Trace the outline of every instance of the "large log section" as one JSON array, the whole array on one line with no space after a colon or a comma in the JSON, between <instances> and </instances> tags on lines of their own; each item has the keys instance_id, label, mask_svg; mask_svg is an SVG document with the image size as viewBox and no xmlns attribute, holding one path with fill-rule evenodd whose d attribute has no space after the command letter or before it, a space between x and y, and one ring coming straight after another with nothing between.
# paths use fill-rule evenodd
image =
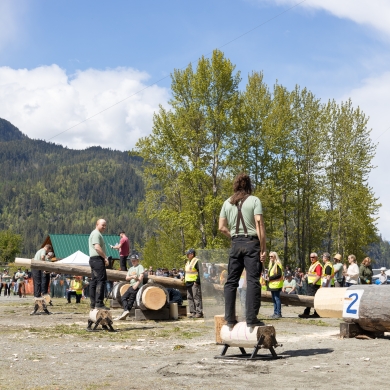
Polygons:
<instances>
[{"instance_id":1,"label":"large log section","mask_svg":"<svg viewBox=\"0 0 390 390\"><path fill-rule=\"evenodd\" d=\"M301 295L293 294L281 293L280 295L281 303L287 305L295 306L310 307L314 307L314 297L310 296ZM272 295L270 291L261 291L261 300L265 302L272 302ZM210 284L216 293L223 294L223 285L213 284Z\"/></svg>"},{"instance_id":2,"label":"large log section","mask_svg":"<svg viewBox=\"0 0 390 390\"><path fill-rule=\"evenodd\" d=\"M315 297L315 306L316 310L320 316L343 318L346 322L358 324L363 329L370 332L390 332L390 285L357 285L346 288L339 288L319 289Z\"/></svg>"},{"instance_id":3,"label":"large log section","mask_svg":"<svg viewBox=\"0 0 390 390\"><path fill-rule=\"evenodd\" d=\"M46 271L72 275L91 277L91 271L90 267L84 266L77 266L70 264L65 264L54 262L45 262L36 260L20 258L16 258L15 261L16 264ZM178 289L182 294L186 294L186 289L182 281L176 279L151 275L148 278L165 287ZM107 269L107 279L113 281L126 281L127 272Z\"/></svg>"}]
</instances>

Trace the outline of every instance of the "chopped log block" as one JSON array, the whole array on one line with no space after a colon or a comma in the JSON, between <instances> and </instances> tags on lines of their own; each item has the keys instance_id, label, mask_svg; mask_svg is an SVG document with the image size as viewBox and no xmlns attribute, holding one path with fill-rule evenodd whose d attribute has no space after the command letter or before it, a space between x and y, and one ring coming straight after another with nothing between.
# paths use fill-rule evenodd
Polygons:
<instances>
[{"instance_id":1,"label":"chopped log block","mask_svg":"<svg viewBox=\"0 0 390 390\"><path fill-rule=\"evenodd\" d=\"M343 338L348 338L369 339L374 339L380 337L384 337L384 332L370 332L363 329L357 324L353 323L347 323L343 322L345 323L340 323L340 337Z\"/></svg>"},{"instance_id":2,"label":"chopped log block","mask_svg":"<svg viewBox=\"0 0 390 390\"><path fill-rule=\"evenodd\" d=\"M87 330L90 331L95 331L98 325L101 325L103 329L111 331L115 331L113 327L112 326L113 321L112 320L112 315L110 311L109 310L99 309L94 309L90 311ZM94 324L95 324L94 328L92 328L93 323Z\"/></svg>"},{"instance_id":3,"label":"chopped log block","mask_svg":"<svg viewBox=\"0 0 390 390\"><path fill-rule=\"evenodd\" d=\"M167 290L163 287L155 283L151 284L147 284L142 286L137 294L136 301L137 307L143 310L159 310L167 304L168 300L168 295Z\"/></svg>"},{"instance_id":4,"label":"chopped log block","mask_svg":"<svg viewBox=\"0 0 390 390\"><path fill-rule=\"evenodd\" d=\"M131 284L127 283L123 285L120 288L120 296L123 296L125 292L129 289L130 285Z\"/></svg>"},{"instance_id":5,"label":"chopped log block","mask_svg":"<svg viewBox=\"0 0 390 390\"><path fill-rule=\"evenodd\" d=\"M50 313L47 308L46 301L44 297L36 298L35 296L34 301L34 309L32 313L29 314L31 315L33 315L46 314L48 315L52 313Z\"/></svg>"},{"instance_id":6,"label":"chopped log block","mask_svg":"<svg viewBox=\"0 0 390 390\"><path fill-rule=\"evenodd\" d=\"M164 309L156 310L147 310L135 309L135 319L136 321L149 320L168 320L169 318L169 308L162 308Z\"/></svg>"},{"instance_id":7,"label":"chopped log block","mask_svg":"<svg viewBox=\"0 0 390 390\"><path fill-rule=\"evenodd\" d=\"M183 306L178 306L178 313L180 317L188 315L187 314L187 306L185 306L181 305Z\"/></svg>"},{"instance_id":8,"label":"chopped log block","mask_svg":"<svg viewBox=\"0 0 390 390\"><path fill-rule=\"evenodd\" d=\"M222 344L221 331L222 327L227 324L226 319L225 321L224 315L215 315L214 318L215 332L216 344Z\"/></svg>"},{"instance_id":9,"label":"chopped log block","mask_svg":"<svg viewBox=\"0 0 390 390\"><path fill-rule=\"evenodd\" d=\"M21 265L27 266L33 269L39 269L51 272L54 272L72 275L85 276L91 277L91 269L87 266L78 266L70 264L64 264L56 262L49 262L30 259L19 258L15 258L15 263ZM147 278L167 288L177 288L186 298L186 288L183 281L177 279L152 275ZM108 280L115 281L126 281L127 271L121 271L106 269L107 276Z\"/></svg>"},{"instance_id":10,"label":"chopped log block","mask_svg":"<svg viewBox=\"0 0 390 390\"><path fill-rule=\"evenodd\" d=\"M272 348L275 344L276 337L275 330L273 326L262 326L248 327L246 322L239 322L233 327L227 325L223 325L221 329L220 334L222 344L226 344L230 347L251 348L256 346L261 336L264 336L264 339L261 345L265 348Z\"/></svg>"}]
</instances>

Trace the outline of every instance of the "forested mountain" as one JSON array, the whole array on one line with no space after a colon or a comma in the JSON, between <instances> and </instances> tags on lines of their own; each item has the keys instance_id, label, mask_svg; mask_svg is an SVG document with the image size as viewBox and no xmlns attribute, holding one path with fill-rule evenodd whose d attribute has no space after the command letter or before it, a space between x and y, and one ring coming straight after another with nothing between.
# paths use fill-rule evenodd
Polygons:
<instances>
[{"instance_id":1,"label":"forested mountain","mask_svg":"<svg viewBox=\"0 0 390 390\"><path fill-rule=\"evenodd\" d=\"M144 196L144 189L142 180L135 170L142 163L140 158L130 156L126 153L98 147L92 147L85 150L72 150L53 143L30 139L5 119L0 119L0 230L9 230L22 235L23 241L22 255L29 256L33 255L48 233L89 233L94 227L97 218L105 218L107 222L107 233L115 234L120 229L124 229L132 242L142 243L144 226L135 217L137 206Z\"/></svg>"}]
</instances>

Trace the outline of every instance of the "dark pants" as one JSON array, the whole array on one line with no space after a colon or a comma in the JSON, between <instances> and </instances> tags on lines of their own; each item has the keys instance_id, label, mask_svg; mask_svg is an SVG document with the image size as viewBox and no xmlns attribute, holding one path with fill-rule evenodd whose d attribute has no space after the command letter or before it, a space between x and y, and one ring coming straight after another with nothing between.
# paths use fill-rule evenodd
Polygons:
<instances>
[{"instance_id":1,"label":"dark pants","mask_svg":"<svg viewBox=\"0 0 390 390\"><path fill-rule=\"evenodd\" d=\"M11 282L7 283L4 283L4 296L10 296L11 284Z\"/></svg>"},{"instance_id":2,"label":"dark pants","mask_svg":"<svg viewBox=\"0 0 390 390\"><path fill-rule=\"evenodd\" d=\"M193 284L187 285L186 284L187 294L187 299L190 313L194 315L198 314L202 315L203 314L202 301L201 288L199 284L191 283Z\"/></svg>"},{"instance_id":3,"label":"dark pants","mask_svg":"<svg viewBox=\"0 0 390 390\"><path fill-rule=\"evenodd\" d=\"M250 325L258 321L257 317L260 308L261 290L259 281L262 268L262 264L260 261L260 243L257 238L247 237L238 237L232 239L232 245L229 256L228 275L227 281L224 287L225 303L225 320L229 323L236 323L236 314L235 310L236 294L240 277L244 268L246 269L247 286L246 303L246 322Z\"/></svg>"},{"instance_id":4,"label":"dark pants","mask_svg":"<svg viewBox=\"0 0 390 390\"><path fill-rule=\"evenodd\" d=\"M271 291L272 299L274 306L274 314L277 315L281 315L281 301L280 296L281 290L276 290L278 291Z\"/></svg>"},{"instance_id":5,"label":"dark pants","mask_svg":"<svg viewBox=\"0 0 390 390\"><path fill-rule=\"evenodd\" d=\"M320 285L318 285L308 284L308 288L307 293L308 296L315 296L316 293L320 287ZM308 308L305 308L304 313L305 315L309 315L310 313L310 307L306 307ZM315 313L316 313L315 309L314 312Z\"/></svg>"},{"instance_id":6,"label":"dark pants","mask_svg":"<svg viewBox=\"0 0 390 390\"><path fill-rule=\"evenodd\" d=\"M106 269L104 262L104 258L99 256L90 257L89 263L91 268L92 273L90 282L89 286L90 302L90 308L100 307L104 306L104 301L105 283L107 279Z\"/></svg>"},{"instance_id":7,"label":"dark pants","mask_svg":"<svg viewBox=\"0 0 390 390\"><path fill-rule=\"evenodd\" d=\"M76 296L76 303L80 303L82 295L83 294L77 294L76 291L68 291L67 294L67 299L68 303L71 303L71 296Z\"/></svg>"},{"instance_id":8,"label":"dark pants","mask_svg":"<svg viewBox=\"0 0 390 390\"><path fill-rule=\"evenodd\" d=\"M45 273L46 272L42 271L42 280L41 285L42 295L48 294L49 293L48 290L50 282L50 274L49 272Z\"/></svg>"},{"instance_id":9,"label":"dark pants","mask_svg":"<svg viewBox=\"0 0 390 390\"><path fill-rule=\"evenodd\" d=\"M43 271L35 269L33 269L31 270L32 274L33 282L34 293L34 297L36 298L40 298L42 295L42 275Z\"/></svg>"},{"instance_id":10,"label":"dark pants","mask_svg":"<svg viewBox=\"0 0 390 390\"><path fill-rule=\"evenodd\" d=\"M129 256L120 256L120 270L123 271L127 271L127 257Z\"/></svg>"},{"instance_id":11,"label":"dark pants","mask_svg":"<svg viewBox=\"0 0 390 390\"><path fill-rule=\"evenodd\" d=\"M121 298L122 302L123 309L126 310L130 311L132 308L136 299L137 294L139 290L139 288L138 288L134 290L132 286L130 286Z\"/></svg>"}]
</instances>

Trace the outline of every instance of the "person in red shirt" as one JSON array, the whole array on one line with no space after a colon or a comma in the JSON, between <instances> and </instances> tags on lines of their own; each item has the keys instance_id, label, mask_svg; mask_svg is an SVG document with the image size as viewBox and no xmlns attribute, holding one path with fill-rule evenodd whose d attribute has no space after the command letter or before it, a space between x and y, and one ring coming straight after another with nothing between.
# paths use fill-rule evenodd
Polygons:
<instances>
[{"instance_id":1,"label":"person in red shirt","mask_svg":"<svg viewBox=\"0 0 390 390\"><path fill-rule=\"evenodd\" d=\"M130 251L130 244L129 240L124 231L119 232L120 240L119 244L112 246L111 244L111 248L119 250L120 262L120 270L123 271L127 271L127 259L129 255Z\"/></svg>"},{"instance_id":2,"label":"person in red shirt","mask_svg":"<svg viewBox=\"0 0 390 390\"><path fill-rule=\"evenodd\" d=\"M308 271L308 277L307 279L308 283L308 287L307 296L315 296L315 294L321 285L322 270L322 266L318 260L318 256L317 253L311 253L310 258L311 264ZM310 307L306 307L303 313L298 315L301 318L316 318L320 317L314 309L313 315L310 315Z\"/></svg>"}]
</instances>

